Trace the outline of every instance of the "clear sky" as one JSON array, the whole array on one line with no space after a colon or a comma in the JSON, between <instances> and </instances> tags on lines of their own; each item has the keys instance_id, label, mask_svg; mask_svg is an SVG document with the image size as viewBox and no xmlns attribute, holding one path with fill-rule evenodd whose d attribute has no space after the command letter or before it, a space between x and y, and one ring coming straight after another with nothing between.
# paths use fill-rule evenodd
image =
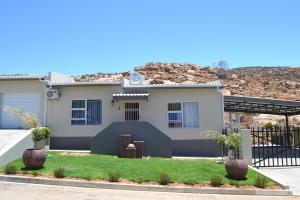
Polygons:
<instances>
[{"instance_id":1,"label":"clear sky","mask_svg":"<svg viewBox=\"0 0 300 200\"><path fill-rule=\"evenodd\" d=\"M139 66L149 62L182 62L209 65L221 59L225 60L233 67L255 65L283 65L300 66L300 0L181 0L80 0L0 0L0 73L45 73L49 71L56 71L72 75L97 72L115 72L131 70L135 66Z\"/></svg>"}]
</instances>

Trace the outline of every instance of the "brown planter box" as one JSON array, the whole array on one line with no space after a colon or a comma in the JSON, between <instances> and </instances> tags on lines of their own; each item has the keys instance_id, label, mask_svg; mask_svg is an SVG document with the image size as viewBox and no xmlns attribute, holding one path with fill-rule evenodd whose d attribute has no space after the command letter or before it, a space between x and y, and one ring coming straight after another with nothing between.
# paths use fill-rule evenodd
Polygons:
<instances>
[{"instance_id":1,"label":"brown planter box","mask_svg":"<svg viewBox=\"0 0 300 200\"><path fill-rule=\"evenodd\" d=\"M120 135L119 142L119 156L121 157L125 157L126 155L126 149L131 142L131 135L129 134L123 134L125 135Z\"/></svg>"},{"instance_id":2,"label":"brown planter box","mask_svg":"<svg viewBox=\"0 0 300 200\"><path fill-rule=\"evenodd\" d=\"M138 158L142 158L144 154L143 150L144 148L144 141L135 141L133 142L136 148L136 153L135 157Z\"/></svg>"},{"instance_id":3,"label":"brown planter box","mask_svg":"<svg viewBox=\"0 0 300 200\"><path fill-rule=\"evenodd\" d=\"M136 154L136 148L126 148L125 151L125 157L128 158L135 158Z\"/></svg>"}]
</instances>

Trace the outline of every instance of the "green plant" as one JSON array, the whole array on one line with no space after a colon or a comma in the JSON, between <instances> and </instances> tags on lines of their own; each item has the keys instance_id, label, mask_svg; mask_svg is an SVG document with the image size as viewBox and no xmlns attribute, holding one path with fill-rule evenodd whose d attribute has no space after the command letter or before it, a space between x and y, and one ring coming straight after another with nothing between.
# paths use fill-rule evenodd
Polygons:
<instances>
[{"instance_id":1,"label":"green plant","mask_svg":"<svg viewBox=\"0 0 300 200\"><path fill-rule=\"evenodd\" d=\"M27 112L23 112L21 109L17 108L10 108L6 111L8 111L13 115L20 119L21 120L23 124L26 129L36 128L40 126L40 123L38 119L33 113Z\"/></svg>"},{"instance_id":2,"label":"green plant","mask_svg":"<svg viewBox=\"0 0 300 200\"><path fill-rule=\"evenodd\" d=\"M237 181L230 181L230 183L229 184L236 187L240 187L240 183Z\"/></svg>"},{"instance_id":3,"label":"green plant","mask_svg":"<svg viewBox=\"0 0 300 200\"><path fill-rule=\"evenodd\" d=\"M265 188L267 184L268 181L267 178L261 175L258 175L255 179L254 186L258 187L259 188Z\"/></svg>"},{"instance_id":4,"label":"green plant","mask_svg":"<svg viewBox=\"0 0 300 200\"><path fill-rule=\"evenodd\" d=\"M138 177L136 180L136 182L139 184L143 184L141 183L145 182L144 177Z\"/></svg>"},{"instance_id":5,"label":"green plant","mask_svg":"<svg viewBox=\"0 0 300 200\"><path fill-rule=\"evenodd\" d=\"M213 175L215 176L212 176L210 180L210 184L214 187L221 187L219 186L223 185L223 178L222 177L218 175Z\"/></svg>"},{"instance_id":6,"label":"green plant","mask_svg":"<svg viewBox=\"0 0 300 200\"><path fill-rule=\"evenodd\" d=\"M53 172L55 177L58 178L64 178L65 176L65 168L63 167L59 167L55 168L54 172Z\"/></svg>"},{"instance_id":7,"label":"green plant","mask_svg":"<svg viewBox=\"0 0 300 200\"><path fill-rule=\"evenodd\" d=\"M118 172L114 171L109 171L108 174L108 178L109 182L119 182L120 176L120 174Z\"/></svg>"},{"instance_id":8,"label":"green plant","mask_svg":"<svg viewBox=\"0 0 300 200\"><path fill-rule=\"evenodd\" d=\"M34 148L38 147L37 146L37 142L50 137L51 130L49 128L43 127L36 127L38 128L34 128L32 132L32 139L34 143Z\"/></svg>"},{"instance_id":9,"label":"green plant","mask_svg":"<svg viewBox=\"0 0 300 200\"><path fill-rule=\"evenodd\" d=\"M268 129L270 129L274 128L274 125L270 122L267 123L263 126Z\"/></svg>"},{"instance_id":10,"label":"green plant","mask_svg":"<svg viewBox=\"0 0 300 200\"><path fill-rule=\"evenodd\" d=\"M195 180L184 180L183 183L187 185L193 185L197 184L197 181Z\"/></svg>"},{"instance_id":11,"label":"green plant","mask_svg":"<svg viewBox=\"0 0 300 200\"><path fill-rule=\"evenodd\" d=\"M15 165L9 164L5 166L4 171L5 174L16 174L17 173L17 169Z\"/></svg>"},{"instance_id":12,"label":"green plant","mask_svg":"<svg viewBox=\"0 0 300 200\"><path fill-rule=\"evenodd\" d=\"M170 175L165 172L161 172L160 174L160 178L159 183L162 185L169 185L167 184L171 183L171 179Z\"/></svg>"},{"instance_id":13,"label":"green plant","mask_svg":"<svg viewBox=\"0 0 300 200\"><path fill-rule=\"evenodd\" d=\"M34 172L31 172L31 175L35 177L39 175L40 174L36 171L32 171Z\"/></svg>"}]
</instances>

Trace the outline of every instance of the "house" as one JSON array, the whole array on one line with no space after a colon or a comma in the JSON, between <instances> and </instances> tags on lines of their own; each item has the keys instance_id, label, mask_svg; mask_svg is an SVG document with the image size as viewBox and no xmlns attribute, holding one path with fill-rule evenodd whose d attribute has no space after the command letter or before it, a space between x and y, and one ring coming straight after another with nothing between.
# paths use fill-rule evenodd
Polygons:
<instances>
[{"instance_id":1,"label":"house","mask_svg":"<svg viewBox=\"0 0 300 200\"><path fill-rule=\"evenodd\" d=\"M1 107L0 118L0 129L14 129L23 128L23 124L6 109L18 107L25 112L30 112L37 116L43 126L51 127L52 131L50 142L50 149L75 149L90 150L94 153L117 154L120 134L131 134L135 140L145 140L145 155L171 157L172 155L187 156L215 156L220 154L220 150L214 139L209 138L205 131L209 130L222 131L223 125L223 103L222 84L215 82L192 84L148 84L144 83L140 74L135 72L131 74L130 80L126 79L113 81L85 82L75 82L71 77L57 73L51 72L47 75L0 75L0 103Z\"/></svg>"}]
</instances>

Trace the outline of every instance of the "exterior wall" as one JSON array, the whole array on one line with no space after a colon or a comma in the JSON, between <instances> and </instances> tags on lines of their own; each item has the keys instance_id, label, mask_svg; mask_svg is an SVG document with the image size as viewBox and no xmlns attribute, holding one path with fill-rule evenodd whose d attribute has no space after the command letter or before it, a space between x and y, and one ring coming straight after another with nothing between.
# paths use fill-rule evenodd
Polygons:
<instances>
[{"instance_id":1,"label":"exterior wall","mask_svg":"<svg viewBox=\"0 0 300 200\"><path fill-rule=\"evenodd\" d=\"M44 120L45 102L45 95L46 83L45 81L35 80L0 80L0 98L3 94L8 93L36 93L40 94L40 108L39 119L41 124L43 125ZM0 115L0 119L1 121L1 117ZM1 99L0 102L1 104Z\"/></svg>"},{"instance_id":2,"label":"exterior wall","mask_svg":"<svg viewBox=\"0 0 300 200\"><path fill-rule=\"evenodd\" d=\"M122 91L121 86L61 86L56 87L62 95L60 99L48 101L47 124L52 130L52 139L50 143L51 147L55 147L56 144L68 143L68 138L77 145L67 148L71 149L77 148L84 148L81 146L88 146L88 142L95 136L112 123L124 121L124 102L138 102L136 101L117 101L112 106L112 94L118 92ZM185 140L191 140L208 139L204 131L211 130L221 131L223 126L222 105L222 95L215 89L205 89L201 88L195 89L180 89L149 89L149 97L148 101L140 100L140 121L144 121L150 123L172 139L180 141ZM198 102L198 109L199 127L195 128L168 128L167 113L167 106L169 102L180 102L183 101L194 101ZM76 99L102 99L102 124L98 125L71 125L71 102ZM179 153L182 146L180 142L177 143L181 145L173 145L173 152L177 147Z\"/></svg>"},{"instance_id":3,"label":"exterior wall","mask_svg":"<svg viewBox=\"0 0 300 200\"><path fill-rule=\"evenodd\" d=\"M117 106L111 106L112 97L112 93L120 91L121 87L119 86L66 86L64 87L56 87L61 95L61 98L58 100L48 100L47 119L47 126L52 129L52 136L54 140L59 140L55 137L72 137L76 138L81 137L89 138L93 137L101 131L106 127L113 122L117 121L121 121L120 111L119 111ZM102 123L99 125L71 125L71 104L72 100L78 100L81 99L102 99Z\"/></svg>"}]
</instances>

